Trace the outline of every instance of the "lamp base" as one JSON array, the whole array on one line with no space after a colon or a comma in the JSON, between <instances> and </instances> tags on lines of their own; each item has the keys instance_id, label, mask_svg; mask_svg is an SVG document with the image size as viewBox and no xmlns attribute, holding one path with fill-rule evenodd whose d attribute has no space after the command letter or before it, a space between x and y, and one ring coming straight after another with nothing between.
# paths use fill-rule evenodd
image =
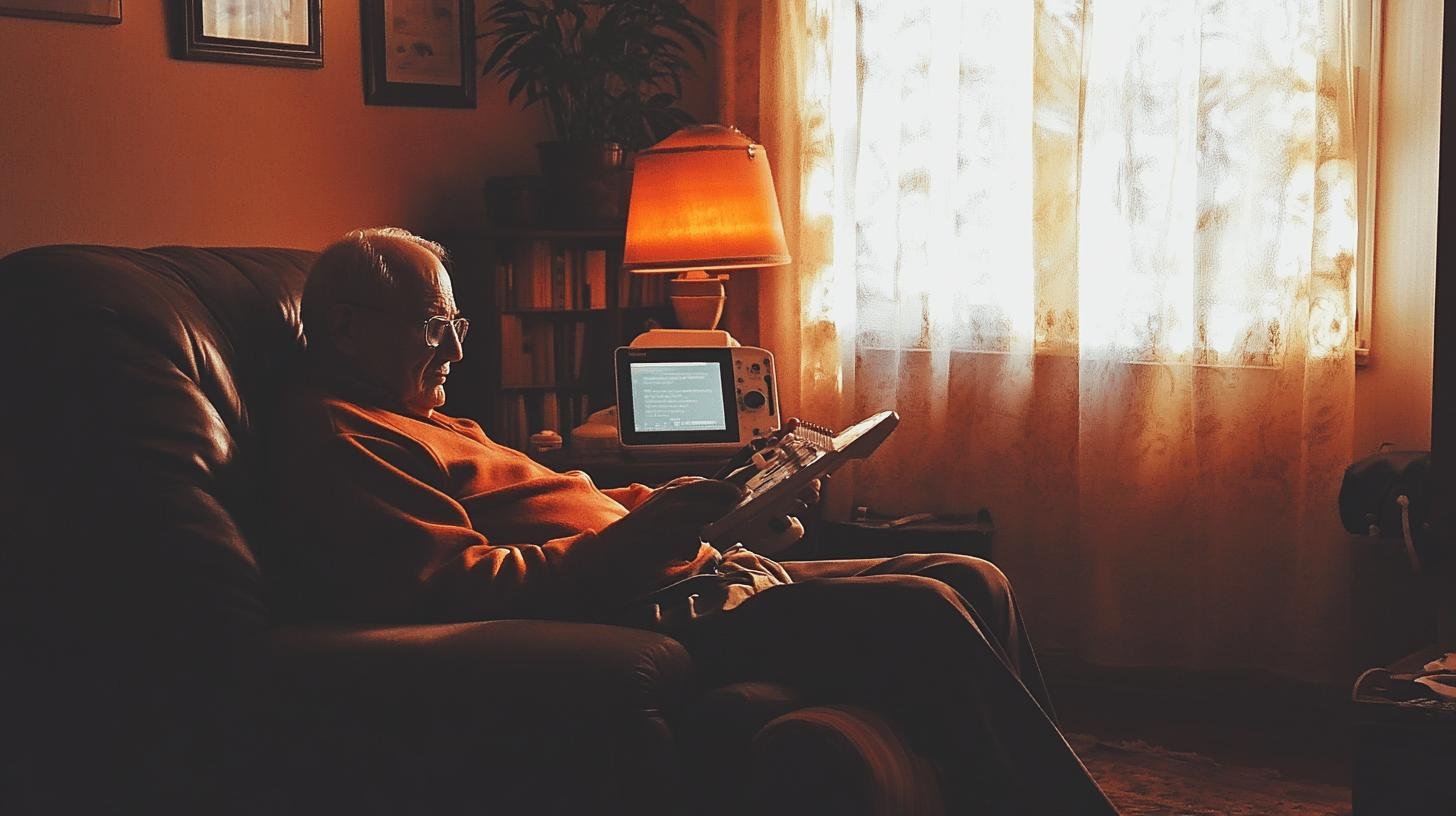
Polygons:
<instances>
[{"instance_id":1,"label":"lamp base","mask_svg":"<svg viewBox=\"0 0 1456 816\"><path fill-rule=\"evenodd\" d=\"M700 269L682 273L668 281L669 297L678 325L684 329L710 330L715 328L721 316L725 300L725 291L723 281L727 279L726 275L709 275Z\"/></svg>"},{"instance_id":2,"label":"lamp base","mask_svg":"<svg viewBox=\"0 0 1456 816\"><path fill-rule=\"evenodd\" d=\"M737 347L741 344L727 332L719 329L670 329L658 328L644 332L636 337L630 342L629 347L636 348L686 347Z\"/></svg>"}]
</instances>

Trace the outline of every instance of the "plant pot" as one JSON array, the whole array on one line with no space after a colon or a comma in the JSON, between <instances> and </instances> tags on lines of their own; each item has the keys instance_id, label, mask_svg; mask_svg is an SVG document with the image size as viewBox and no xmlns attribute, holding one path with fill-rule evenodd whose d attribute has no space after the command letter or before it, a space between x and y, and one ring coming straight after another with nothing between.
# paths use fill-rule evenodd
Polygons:
<instances>
[{"instance_id":1,"label":"plant pot","mask_svg":"<svg viewBox=\"0 0 1456 816\"><path fill-rule=\"evenodd\" d=\"M541 176L502 176L489 178L484 185L486 215L490 222L498 226L509 227L529 227L541 225L545 208L545 185Z\"/></svg>"},{"instance_id":2,"label":"plant pot","mask_svg":"<svg viewBox=\"0 0 1456 816\"><path fill-rule=\"evenodd\" d=\"M547 206L545 214L547 223L563 227L604 227L619 226L625 223L631 176L625 165L626 154L622 145L614 142L544 142L537 145L544 181Z\"/></svg>"}]
</instances>

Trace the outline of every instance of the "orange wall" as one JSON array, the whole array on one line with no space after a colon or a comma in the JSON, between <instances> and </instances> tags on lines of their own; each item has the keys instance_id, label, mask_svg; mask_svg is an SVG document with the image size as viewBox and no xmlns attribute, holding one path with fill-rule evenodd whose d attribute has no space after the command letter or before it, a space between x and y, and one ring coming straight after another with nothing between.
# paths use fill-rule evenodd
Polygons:
<instances>
[{"instance_id":1,"label":"orange wall","mask_svg":"<svg viewBox=\"0 0 1456 816\"><path fill-rule=\"evenodd\" d=\"M541 113L506 106L504 89L492 79L480 80L478 109L394 108L363 105L358 3L323 2L323 69L313 70L171 60L162 10L174 1L124 0L122 24L111 27L0 16L0 255L31 245L59 242L110 243L143 246L163 243L272 245L317 248L350 228L388 223L430 232L481 223L481 186L488 176L536 171L534 144L547 135ZM712 112L712 65L701 68L687 107L700 115Z\"/></svg>"}]
</instances>

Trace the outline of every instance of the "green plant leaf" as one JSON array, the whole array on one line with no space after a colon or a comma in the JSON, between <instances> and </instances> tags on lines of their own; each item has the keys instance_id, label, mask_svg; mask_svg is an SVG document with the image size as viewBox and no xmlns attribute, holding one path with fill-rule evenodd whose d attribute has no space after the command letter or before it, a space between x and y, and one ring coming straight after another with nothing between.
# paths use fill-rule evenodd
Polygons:
<instances>
[{"instance_id":1,"label":"green plant leaf","mask_svg":"<svg viewBox=\"0 0 1456 816\"><path fill-rule=\"evenodd\" d=\"M514 102L523 89L524 89L530 84L530 78L523 74L518 76L511 86L508 93L508 101Z\"/></svg>"},{"instance_id":2,"label":"green plant leaf","mask_svg":"<svg viewBox=\"0 0 1456 816\"><path fill-rule=\"evenodd\" d=\"M710 24L693 13L681 0L496 0L483 17L491 26L482 37L492 42L481 72L509 84L508 99L525 107L542 103L556 138L570 140L617 140L631 149L644 148L694 117L676 107L683 93L682 77L693 72L687 53L707 56L707 43L717 38Z\"/></svg>"}]
</instances>

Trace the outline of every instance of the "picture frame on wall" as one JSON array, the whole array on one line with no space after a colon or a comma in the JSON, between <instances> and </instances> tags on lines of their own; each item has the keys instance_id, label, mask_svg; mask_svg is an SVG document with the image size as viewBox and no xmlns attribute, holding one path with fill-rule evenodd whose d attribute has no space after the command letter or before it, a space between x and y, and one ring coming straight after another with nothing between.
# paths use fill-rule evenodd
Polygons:
<instances>
[{"instance_id":1,"label":"picture frame on wall","mask_svg":"<svg viewBox=\"0 0 1456 816\"><path fill-rule=\"evenodd\" d=\"M0 15L113 25L121 23L121 0L0 0Z\"/></svg>"},{"instance_id":2,"label":"picture frame on wall","mask_svg":"<svg viewBox=\"0 0 1456 816\"><path fill-rule=\"evenodd\" d=\"M171 0L179 5L173 56L182 59L305 68L321 68L323 64L321 26L321 0Z\"/></svg>"},{"instance_id":3,"label":"picture frame on wall","mask_svg":"<svg viewBox=\"0 0 1456 816\"><path fill-rule=\"evenodd\" d=\"M476 108L474 0L361 0L361 24L365 105L377 105Z\"/></svg>"}]
</instances>

